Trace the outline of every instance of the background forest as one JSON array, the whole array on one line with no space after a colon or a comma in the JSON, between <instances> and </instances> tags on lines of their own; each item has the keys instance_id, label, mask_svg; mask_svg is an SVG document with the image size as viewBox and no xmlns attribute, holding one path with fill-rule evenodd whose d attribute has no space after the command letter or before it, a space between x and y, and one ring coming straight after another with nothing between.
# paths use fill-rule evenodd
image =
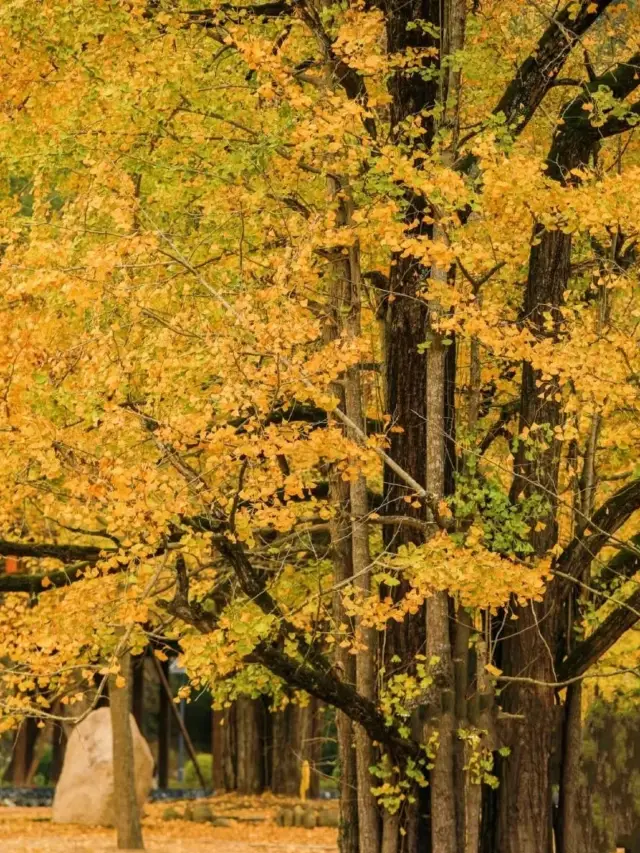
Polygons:
<instances>
[{"instance_id":1,"label":"background forest","mask_svg":"<svg viewBox=\"0 0 640 853\"><path fill-rule=\"evenodd\" d=\"M640 295L639 288L640 156L640 10L635 2L408 0L272 0L254 5L186 0L7 0L0 7L0 460L0 554L20 559L20 572L0 575L0 712L7 731L27 716L40 722L86 713L107 677L119 688L129 676L124 661L150 647L159 662L178 649L189 679L180 696L208 688L220 716L259 697L275 709L313 702L335 709L340 775L342 853L573 853L598 848L584 780L583 720L613 699L630 714L637 690L640 544Z\"/></svg>"}]
</instances>

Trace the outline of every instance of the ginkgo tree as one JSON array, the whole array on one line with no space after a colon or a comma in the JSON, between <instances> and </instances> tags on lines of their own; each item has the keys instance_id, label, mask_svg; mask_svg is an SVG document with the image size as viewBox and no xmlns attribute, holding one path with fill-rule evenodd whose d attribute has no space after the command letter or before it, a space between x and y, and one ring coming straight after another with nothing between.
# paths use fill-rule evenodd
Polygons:
<instances>
[{"instance_id":1,"label":"ginkgo tree","mask_svg":"<svg viewBox=\"0 0 640 853\"><path fill-rule=\"evenodd\" d=\"M606 655L638 619L638 342L637 221L638 9L625 2L447 2L200 4L187 0L15 1L0 9L3 90L0 128L3 338L0 347L0 553L22 558L26 572L1 577L2 710L8 727L25 714L47 719L55 699L72 705L118 668L121 652L178 640L193 686L209 685L221 703L239 691L301 690L336 707L342 783L341 849L346 853L426 849L438 853L531 853L580 850L580 737L583 677L611 672ZM560 786L560 809L552 809L553 786Z\"/></svg>"}]
</instances>

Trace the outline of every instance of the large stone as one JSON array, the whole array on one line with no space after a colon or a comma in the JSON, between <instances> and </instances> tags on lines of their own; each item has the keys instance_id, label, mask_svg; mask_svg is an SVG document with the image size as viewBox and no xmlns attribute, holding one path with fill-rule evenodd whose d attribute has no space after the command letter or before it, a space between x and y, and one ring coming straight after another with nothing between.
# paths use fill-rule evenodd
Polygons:
<instances>
[{"instance_id":1,"label":"large stone","mask_svg":"<svg viewBox=\"0 0 640 853\"><path fill-rule=\"evenodd\" d=\"M114 800L112 734L109 708L105 707L93 711L73 729L68 741L62 772L54 795L52 821L59 823L110 826L114 826ZM138 804L141 810L151 790L154 761L148 745L139 730L134 718L130 715L133 743L136 791Z\"/></svg>"}]
</instances>

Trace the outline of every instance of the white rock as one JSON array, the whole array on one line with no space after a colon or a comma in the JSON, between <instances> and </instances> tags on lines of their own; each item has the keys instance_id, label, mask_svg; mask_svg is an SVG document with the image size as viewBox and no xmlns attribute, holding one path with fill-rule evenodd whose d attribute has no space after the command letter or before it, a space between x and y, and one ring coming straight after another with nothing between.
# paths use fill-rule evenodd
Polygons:
<instances>
[{"instance_id":1,"label":"white rock","mask_svg":"<svg viewBox=\"0 0 640 853\"><path fill-rule=\"evenodd\" d=\"M55 791L52 818L53 822L91 825L114 826L114 816L112 734L109 708L103 707L92 712L74 728L68 740L62 772ZM134 718L130 715L133 744L137 800L141 811L151 789L154 761L149 747L139 730Z\"/></svg>"}]
</instances>

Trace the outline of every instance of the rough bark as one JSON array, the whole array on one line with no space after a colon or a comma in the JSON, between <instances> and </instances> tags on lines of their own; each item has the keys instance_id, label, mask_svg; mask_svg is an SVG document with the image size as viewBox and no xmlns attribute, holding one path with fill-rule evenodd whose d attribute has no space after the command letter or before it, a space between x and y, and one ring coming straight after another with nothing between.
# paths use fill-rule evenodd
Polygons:
<instances>
[{"instance_id":1,"label":"rough bark","mask_svg":"<svg viewBox=\"0 0 640 853\"><path fill-rule=\"evenodd\" d=\"M427 304L417 294L425 288L427 272L411 258L394 257L389 274L389 296L386 307L385 334L386 410L396 430L390 433L389 455L422 486L426 484L426 356L424 345L427 339ZM394 0L386 6L387 49L390 55L408 50L438 47L438 39L426 32L421 23L440 26L440 0L421 0L409 3ZM397 71L389 82L392 136L397 140L402 139L402 123L409 117L435 107L439 96L439 84L436 75L426 81L421 74ZM384 665L389 673L395 673L399 668L391 662L399 658L405 671L411 672L415 654L425 647L426 637L425 608L396 625L390 625L386 633ZM420 797L421 804L407 805L401 816L401 827L407 833L400 838L400 848L407 853L431 849L431 830L429 824L429 792ZM383 504L384 512L391 516L406 516L423 522L427 519L424 507L414 508L404 499L411 494L406 485L389 466L385 466ZM392 552L402 544L423 542L424 533L403 525L384 527L384 544ZM406 222L417 222L416 233L427 234L430 227L424 222L425 207L423 198L408 194ZM407 593L406 585L402 583L397 587L381 589L381 594L396 599ZM431 144L434 131L433 119L426 119L426 135L422 139L427 149ZM416 711L413 727L417 736L422 737L422 723ZM390 824L387 828L387 838L393 832Z\"/></svg>"},{"instance_id":2,"label":"rough bark","mask_svg":"<svg viewBox=\"0 0 640 853\"><path fill-rule=\"evenodd\" d=\"M319 702L311 698L305 705L291 702L283 710L273 712L272 759L271 787L272 793L297 797L300 791L302 765L305 761L309 763L311 773L309 790L307 795L312 798L317 790L318 775L315 769L315 744L318 733L317 719Z\"/></svg>"},{"instance_id":3,"label":"rough bark","mask_svg":"<svg viewBox=\"0 0 640 853\"><path fill-rule=\"evenodd\" d=\"M551 804L549 765L553 750L556 711L553 691L543 686L511 684L504 692L504 709L525 716L508 761L501 763L501 789L499 794L498 853L547 853L551 844L550 820ZM518 620L502 643L503 669L509 675L528 676L542 683L583 674L637 618L632 611L640 599L629 598L628 607L620 607L584 642L578 645L557 673L558 659L573 629L573 618L568 626L561 618L567 596L571 594L571 580L557 578L547 586L543 602L515 609ZM522 443L516 456L511 497L515 500L521 493L542 495L547 504L543 529L533 531L530 538L535 554L543 557L557 542L558 476L561 446L553 431L562 421L562 409L556 398L559 389L553 379L545 382L528 362L523 367L520 412L520 430L538 423L547 434L527 460L527 449ZM576 181L573 170L588 163L598 139L623 130L625 125L610 119L603 127L593 128L583 108L592 93L605 84L617 98L624 98L639 84L635 77L635 58L587 84L586 91L566 105L548 157L549 175L566 186ZM561 320L560 311L571 274L572 235L538 228L534 234L522 319L537 338L555 338L560 334ZM634 483L612 498L605 512L597 511L588 526L596 528L586 547L581 531L559 559L556 566L571 578L578 578L624 518L628 518L636 496ZM573 802L575 775L570 773L564 781L569 787L563 794L565 803ZM588 503L592 504L592 469L587 475ZM593 14L599 14L598 4L593 4ZM551 321L545 324L545 312Z\"/></svg>"},{"instance_id":4,"label":"rough bark","mask_svg":"<svg viewBox=\"0 0 640 853\"><path fill-rule=\"evenodd\" d=\"M359 841L356 758L353 747L354 737L354 723L344 711L336 710L336 724L340 773L340 803L341 817L339 835L339 845L341 853L359 853ZM330 486L335 512L331 522L332 551L334 568L334 582L337 587L353 576L351 541L351 527L349 517L349 487L334 469L330 474ZM353 656L337 644L335 664L344 680L350 684L355 684L355 661ZM349 620L344 611L340 589L334 593L333 602L334 618L337 624L349 624Z\"/></svg>"},{"instance_id":5,"label":"rough bark","mask_svg":"<svg viewBox=\"0 0 640 853\"><path fill-rule=\"evenodd\" d=\"M525 721L514 739L508 759L501 763L497 850L501 853L547 853L551 843L551 786L549 764L554 744L556 713L553 691L541 686L511 684L504 692L502 702L505 711L524 716ZM519 494L540 494L546 503L542 529L532 531L530 538L535 554L543 557L557 540L557 486L561 447L552 430L561 423L561 407L555 397L556 389L553 379L542 385L540 376L528 362L523 365L520 413L520 431L535 424L542 425L546 432L545 439L527 459L529 448L521 444L516 455L511 496L515 501ZM532 603L514 608L517 621L510 621L502 650L504 673L511 676L527 676L542 682L556 681L554 651L556 647L559 603L557 586L551 582L542 603ZM570 275L571 234L538 230L531 253L523 315L535 336L556 335L561 320L559 311ZM545 312L551 312L553 329L549 332L545 325Z\"/></svg>"},{"instance_id":6,"label":"rough bark","mask_svg":"<svg viewBox=\"0 0 640 853\"><path fill-rule=\"evenodd\" d=\"M213 710L212 715L211 747L212 751L212 785L214 792L219 792L226 789L225 781L224 764L225 758L224 754L225 750L225 711Z\"/></svg>"},{"instance_id":7,"label":"rough bark","mask_svg":"<svg viewBox=\"0 0 640 853\"><path fill-rule=\"evenodd\" d=\"M563 746L562 755L557 843L557 853L582 853L586 849L581 800L585 795L581 777L582 727L582 686L580 682L569 686L564 706Z\"/></svg>"},{"instance_id":8,"label":"rough bark","mask_svg":"<svg viewBox=\"0 0 640 853\"><path fill-rule=\"evenodd\" d=\"M224 788L229 791L236 790L237 784L236 763L235 758L237 751L236 709L235 705L224 711L224 748L223 755L224 777Z\"/></svg>"},{"instance_id":9,"label":"rough bark","mask_svg":"<svg viewBox=\"0 0 640 853\"><path fill-rule=\"evenodd\" d=\"M361 851L376 853L380 846L380 823L376 799L372 792L372 779L369 768L375 764L375 753L371 739L362 726L355 725L355 740L358 798L359 843ZM366 478L361 474L350 483L350 502L352 518L351 535L354 585L364 601L371 595L371 563L368 526L366 519L369 511ZM375 667L377 638L375 629L364 625L361 618L356 617L356 638L360 648L356 657L356 689L364 697L374 702L376 693ZM349 254L343 270L348 286L348 311L346 325L347 332L353 339L361 335L360 319L362 282L361 278L359 253L357 244L349 249ZM362 430L364 426L364 407L360 371L355 367L348 371L345 383L345 402L347 416ZM348 225L350 220L348 202L343 202L341 220L344 225Z\"/></svg>"},{"instance_id":10,"label":"rough bark","mask_svg":"<svg viewBox=\"0 0 640 853\"><path fill-rule=\"evenodd\" d=\"M329 494L334 511L330 522L331 552L335 590L332 603L333 614L336 625L346 625L349 638L353 637L354 627L344 608L342 598L342 588L353 576L353 553L350 496L350 486L334 466L330 466L328 472ZM358 781L354 743L354 721L342 710L336 709L336 728L340 774L340 813L339 846L341 853L359 853ZM339 268L332 277L328 297L328 321L325 325L324 336L326 340L333 340L340 334L341 320L347 298L347 279ZM342 679L349 685L356 685L356 666L354 656L336 642L335 665ZM343 384L335 386L333 390L340 402L341 408L345 409L345 390ZM335 194L337 186L330 182L330 193Z\"/></svg>"},{"instance_id":11,"label":"rough bark","mask_svg":"<svg viewBox=\"0 0 640 853\"><path fill-rule=\"evenodd\" d=\"M110 711L113 739L113 765L116 824L118 849L144 849L141 825L141 818L136 798L134 757L130 718L131 694L131 664L129 654L124 654L121 659L121 668L126 677L124 685L118 687L116 675L109 678Z\"/></svg>"},{"instance_id":12,"label":"rough bark","mask_svg":"<svg viewBox=\"0 0 640 853\"><path fill-rule=\"evenodd\" d=\"M497 853L548 853L551 842L551 800L550 760L553 748L556 725L556 710L553 691L543 686L509 684L501 696L502 708L509 713L521 715L524 719L511 743L511 753L501 765L499 801ZM548 627L552 614L543 606L532 603L515 611L518 617L511 634L505 641L505 674L531 677L542 682L554 682L555 676Z\"/></svg>"},{"instance_id":13,"label":"rough bark","mask_svg":"<svg viewBox=\"0 0 640 853\"><path fill-rule=\"evenodd\" d=\"M261 701L244 697L240 697L236 702L237 752L237 791L242 794L256 794L261 793L263 786L263 757L261 735L263 710Z\"/></svg>"},{"instance_id":14,"label":"rough bark","mask_svg":"<svg viewBox=\"0 0 640 853\"><path fill-rule=\"evenodd\" d=\"M497 848L500 853L547 853L551 844L551 785L549 765L554 744L556 711L553 691L543 686L511 684L504 692L502 704L505 711L525 717L513 741L509 758L501 764ZM522 367L520 410L520 433L528 428L533 447L521 441L515 457L513 482L510 496L513 502L521 495L538 495L546 502L541 522L529 535L534 554L544 557L557 541L558 476L562 446L554 431L562 422L562 409L556 396L559 390L554 379L544 380L528 361ZM563 232L535 228L522 316L536 340L558 336L562 320L560 311L571 273L572 236ZM560 605L558 584L553 582L548 587L543 602L514 607L517 622L510 619L502 649L504 673L511 676L527 676L542 682L556 681L555 661ZM572 169L578 162L568 158L564 164Z\"/></svg>"},{"instance_id":15,"label":"rough bark","mask_svg":"<svg viewBox=\"0 0 640 853\"><path fill-rule=\"evenodd\" d=\"M431 819L433 853L456 853L457 841L456 801L454 775L454 741L455 733L454 678L449 623L449 597L446 591L436 593L426 600L426 646L428 659L437 658L434 675L435 701L430 703L429 711L430 719L427 734L435 730L438 734L438 744L431 774L431 796L433 805ZM426 453L427 464L426 479L428 491L440 499L444 496L445 470L445 348L438 333L432 330L427 359L427 377L426 404L427 420ZM432 316L437 317L437 309L432 306Z\"/></svg>"}]
</instances>

